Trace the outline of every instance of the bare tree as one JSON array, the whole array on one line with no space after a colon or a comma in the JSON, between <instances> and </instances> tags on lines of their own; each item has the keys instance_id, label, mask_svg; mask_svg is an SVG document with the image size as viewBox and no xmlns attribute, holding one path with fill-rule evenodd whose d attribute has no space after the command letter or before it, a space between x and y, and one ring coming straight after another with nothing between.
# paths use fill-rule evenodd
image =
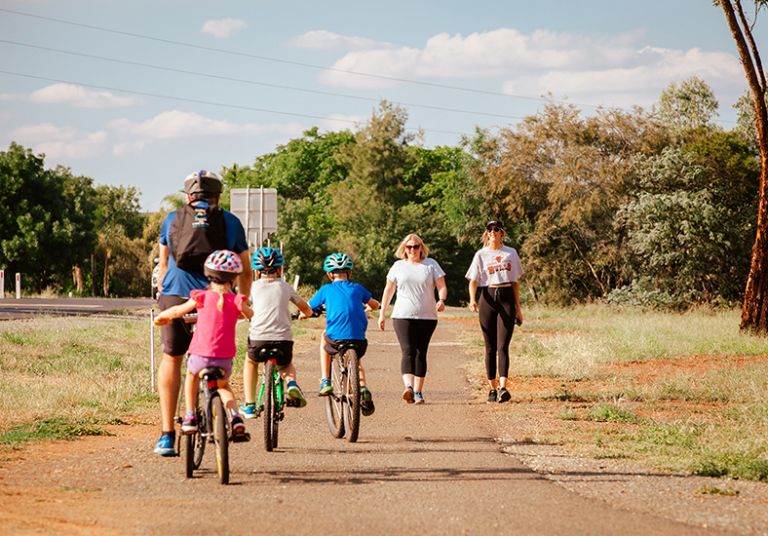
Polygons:
<instances>
[{"instance_id":1,"label":"bare tree","mask_svg":"<svg viewBox=\"0 0 768 536\"><path fill-rule=\"evenodd\" d=\"M740 329L768 335L768 112L766 108L766 80L758 49L752 32L759 11L768 5L768 0L754 0L754 16L751 23L746 16L740 0L717 0L724 12L726 20L736 45L745 73L754 105L757 136L761 157L761 170L756 231L756 236L753 248L750 269L746 284Z\"/></svg>"}]
</instances>

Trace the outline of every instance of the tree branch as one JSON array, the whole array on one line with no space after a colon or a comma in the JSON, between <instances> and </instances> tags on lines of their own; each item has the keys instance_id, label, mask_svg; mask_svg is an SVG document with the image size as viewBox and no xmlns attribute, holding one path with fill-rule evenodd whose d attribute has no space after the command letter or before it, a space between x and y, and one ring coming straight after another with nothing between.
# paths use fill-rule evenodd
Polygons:
<instances>
[{"instance_id":1,"label":"tree branch","mask_svg":"<svg viewBox=\"0 0 768 536\"><path fill-rule=\"evenodd\" d=\"M760 57L752 32L753 25L750 25L744 13L740 0L735 0L735 5L737 10L752 53L753 63L759 75L762 93L765 94L766 88L766 81ZM756 13L759 8L756 3Z\"/></svg>"}]
</instances>

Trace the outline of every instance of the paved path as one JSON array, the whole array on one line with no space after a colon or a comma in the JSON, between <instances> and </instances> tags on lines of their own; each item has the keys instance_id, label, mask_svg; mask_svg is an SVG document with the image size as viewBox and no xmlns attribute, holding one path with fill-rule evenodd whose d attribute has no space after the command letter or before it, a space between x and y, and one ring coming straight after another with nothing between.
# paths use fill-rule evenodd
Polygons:
<instances>
[{"instance_id":1,"label":"paved path","mask_svg":"<svg viewBox=\"0 0 768 536\"><path fill-rule=\"evenodd\" d=\"M467 357L453 339L456 330L444 320L436 331L425 392L426 406L408 406L400 399L399 350L392 331L371 333L371 350L365 361L377 406L376 414L364 420L360 441L354 445L331 437L326 428L322 404L314 396L304 410L291 410L282 426L279 450L268 454L258 439L261 421L248 421L255 441L232 447L232 486L217 484L211 453L207 453L199 479L184 480L180 459L160 459L149 452L157 430L154 426L116 427L117 437L85 439L51 452L45 445L0 472L0 528L19 530L24 533L40 530L69 534L211 534L328 534L358 532L362 534L536 534L577 535L649 534L660 535L717 534L711 531L646 515L614 509L605 503L580 497L530 471L512 456L502 453L479 418L479 401L468 389L462 366ZM315 387L316 359L314 351L296 359L307 391ZM42 456L47 470L35 470Z\"/></svg>"}]
</instances>

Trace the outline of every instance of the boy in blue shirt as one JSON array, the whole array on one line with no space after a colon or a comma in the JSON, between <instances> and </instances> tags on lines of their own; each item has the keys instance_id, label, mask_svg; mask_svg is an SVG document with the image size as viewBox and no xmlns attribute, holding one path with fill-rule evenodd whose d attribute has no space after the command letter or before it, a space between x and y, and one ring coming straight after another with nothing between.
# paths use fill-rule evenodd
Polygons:
<instances>
[{"instance_id":1,"label":"boy in blue shirt","mask_svg":"<svg viewBox=\"0 0 768 536\"><path fill-rule=\"evenodd\" d=\"M354 341L359 358L363 357L367 349L367 341L365 335L367 327L366 307L373 311L379 308L379 303L365 287L349 280L353 266L352 258L342 253L332 253L326 257L323 267L331 283L322 286L308 302L310 307L315 310L325 306L326 320L326 327L320 349L321 369L321 379L319 396L328 396L333 390L330 378L331 356L338 354L338 343L342 341ZM361 393L361 411L366 417L375 411L371 393L366 384L364 368L360 359L359 370ZM299 318L307 318L302 312Z\"/></svg>"}]
</instances>

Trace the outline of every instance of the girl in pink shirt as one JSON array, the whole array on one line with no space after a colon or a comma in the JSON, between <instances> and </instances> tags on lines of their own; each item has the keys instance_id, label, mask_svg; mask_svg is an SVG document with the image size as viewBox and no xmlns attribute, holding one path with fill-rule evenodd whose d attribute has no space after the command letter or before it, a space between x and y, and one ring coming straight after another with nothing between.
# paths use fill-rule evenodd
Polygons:
<instances>
[{"instance_id":1,"label":"girl in pink shirt","mask_svg":"<svg viewBox=\"0 0 768 536\"><path fill-rule=\"evenodd\" d=\"M196 403L198 392L198 372L207 367L219 367L225 371L225 376L218 386L222 400L232 413L232 432L234 436L245 436L245 426L238 412L238 405L227 380L231 374L233 359L236 353L235 333L237 320L242 317L249 318L254 314L247 304L247 296L234 293L233 282L242 270L241 256L227 250L217 250L210 254L204 265L204 272L210 283L208 289L192 291L187 302L165 310L156 317L155 324L160 325L166 324L197 309L197 319L196 328L188 351L187 372L185 380L185 393L186 411L182 426L183 433L194 433L197 429Z\"/></svg>"}]
</instances>

